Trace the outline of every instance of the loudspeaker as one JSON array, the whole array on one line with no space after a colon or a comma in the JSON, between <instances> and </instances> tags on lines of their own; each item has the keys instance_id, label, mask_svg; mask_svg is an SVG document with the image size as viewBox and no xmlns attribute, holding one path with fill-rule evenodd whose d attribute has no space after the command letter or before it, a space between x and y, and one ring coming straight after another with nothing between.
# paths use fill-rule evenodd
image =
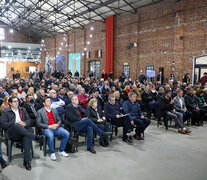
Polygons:
<instances>
[{"instance_id":1,"label":"loudspeaker","mask_svg":"<svg viewBox=\"0 0 207 180\"><path fill-rule=\"evenodd\" d=\"M163 76L164 74L164 69L165 68L161 67L159 68L159 72L157 73L162 72Z\"/></svg>"}]
</instances>

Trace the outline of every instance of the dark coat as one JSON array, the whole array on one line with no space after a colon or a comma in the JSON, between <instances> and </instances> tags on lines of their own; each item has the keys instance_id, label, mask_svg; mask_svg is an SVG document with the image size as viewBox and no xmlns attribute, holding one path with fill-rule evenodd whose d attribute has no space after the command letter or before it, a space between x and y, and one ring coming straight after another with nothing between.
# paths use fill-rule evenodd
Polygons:
<instances>
[{"instance_id":1,"label":"dark coat","mask_svg":"<svg viewBox=\"0 0 207 180\"><path fill-rule=\"evenodd\" d=\"M171 98L169 99L166 98L164 94L163 96L158 99L158 108L160 115L165 115L167 111L172 111L174 109L174 105L172 104L170 104Z\"/></svg>"},{"instance_id":2,"label":"dark coat","mask_svg":"<svg viewBox=\"0 0 207 180\"><path fill-rule=\"evenodd\" d=\"M7 134L8 129L14 125L16 120L16 116L12 109L10 108L8 108L4 110L1 117L0 121L0 125L6 132ZM30 127L31 123L31 120L27 112L24 107L19 107L19 114L21 110L22 112L22 118L21 120L26 124L26 128Z\"/></svg>"},{"instance_id":3,"label":"dark coat","mask_svg":"<svg viewBox=\"0 0 207 180\"><path fill-rule=\"evenodd\" d=\"M43 107L44 107L42 99L43 101L43 98L42 97L38 97L35 101L35 107L36 111L37 111Z\"/></svg>"},{"instance_id":4,"label":"dark coat","mask_svg":"<svg viewBox=\"0 0 207 180\"><path fill-rule=\"evenodd\" d=\"M65 109L65 120L64 122L65 126L72 126L77 132L78 130L78 126L80 119L81 121L81 117L80 115L77 111L73 104L70 104L66 106ZM80 106L77 107L78 109L82 114L82 118L85 117L85 114L83 110Z\"/></svg>"},{"instance_id":5,"label":"dark coat","mask_svg":"<svg viewBox=\"0 0 207 180\"><path fill-rule=\"evenodd\" d=\"M31 119L36 119L36 116L32 110L32 108L30 104L26 102L24 104L24 108L25 108L28 114Z\"/></svg>"},{"instance_id":6,"label":"dark coat","mask_svg":"<svg viewBox=\"0 0 207 180\"><path fill-rule=\"evenodd\" d=\"M140 107L139 103L135 102L136 103L133 103L129 100L125 101L123 104L123 108L124 114L129 114L130 119L132 120L136 118L137 117L139 117L140 118L143 114Z\"/></svg>"},{"instance_id":7,"label":"dark coat","mask_svg":"<svg viewBox=\"0 0 207 180\"><path fill-rule=\"evenodd\" d=\"M107 102L104 107L104 112L107 119L115 119L117 114L120 114L121 113L120 108L118 105L118 104L115 103L114 105L108 102Z\"/></svg>"},{"instance_id":8,"label":"dark coat","mask_svg":"<svg viewBox=\"0 0 207 180\"><path fill-rule=\"evenodd\" d=\"M189 111L193 111L191 110L196 109L197 106L198 108L198 104L197 103L194 95L186 94L184 97L186 106Z\"/></svg>"},{"instance_id":9,"label":"dark coat","mask_svg":"<svg viewBox=\"0 0 207 180\"><path fill-rule=\"evenodd\" d=\"M86 116L90 119L92 120L90 121L94 121L92 122L97 123L98 117L97 113L99 114L99 118L102 118L103 116L103 114L101 110L97 109L97 111L96 113L95 109L89 106L88 106L86 110Z\"/></svg>"}]
</instances>

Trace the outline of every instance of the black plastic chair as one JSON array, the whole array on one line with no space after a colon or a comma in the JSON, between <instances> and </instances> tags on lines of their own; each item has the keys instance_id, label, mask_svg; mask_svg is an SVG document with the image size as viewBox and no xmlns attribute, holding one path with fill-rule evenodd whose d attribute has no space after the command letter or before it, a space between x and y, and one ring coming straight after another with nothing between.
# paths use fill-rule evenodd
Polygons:
<instances>
[{"instance_id":1,"label":"black plastic chair","mask_svg":"<svg viewBox=\"0 0 207 180\"><path fill-rule=\"evenodd\" d=\"M21 152L23 152L23 148L22 143L21 141L14 141L8 138L7 137L5 141L6 141L7 152L8 160L9 164L12 160L12 146L14 143L22 145L21 146ZM31 156L34 157L34 154L33 145L31 142Z\"/></svg>"}]
</instances>

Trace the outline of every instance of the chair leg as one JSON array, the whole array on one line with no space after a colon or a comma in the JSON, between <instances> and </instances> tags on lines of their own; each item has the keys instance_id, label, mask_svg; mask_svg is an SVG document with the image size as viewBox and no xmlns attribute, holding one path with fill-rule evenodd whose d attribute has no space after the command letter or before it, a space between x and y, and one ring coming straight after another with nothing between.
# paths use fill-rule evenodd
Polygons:
<instances>
[{"instance_id":1,"label":"chair leg","mask_svg":"<svg viewBox=\"0 0 207 180\"><path fill-rule=\"evenodd\" d=\"M32 159L34 156L33 144L31 142L31 151Z\"/></svg>"},{"instance_id":2,"label":"chair leg","mask_svg":"<svg viewBox=\"0 0 207 180\"><path fill-rule=\"evenodd\" d=\"M117 137L118 133L118 127L115 127L115 134Z\"/></svg>"},{"instance_id":3,"label":"chair leg","mask_svg":"<svg viewBox=\"0 0 207 180\"><path fill-rule=\"evenodd\" d=\"M43 136L43 154L45 158L46 156L46 144L47 146L46 142L46 138L47 137Z\"/></svg>"},{"instance_id":4,"label":"chair leg","mask_svg":"<svg viewBox=\"0 0 207 180\"><path fill-rule=\"evenodd\" d=\"M12 157L12 141L10 140L8 140L8 145L7 143L8 151L8 162L11 163Z\"/></svg>"},{"instance_id":5,"label":"chair leg","mask_svg":"<svg viewBox=\"0 0 207 180\"><path fill-rule=\"evenodd\" d=\"M110 129L112 134L110 136L110 141L112 141L113 137L113 125L110 125Z\"/></svg>"}]
</instances>

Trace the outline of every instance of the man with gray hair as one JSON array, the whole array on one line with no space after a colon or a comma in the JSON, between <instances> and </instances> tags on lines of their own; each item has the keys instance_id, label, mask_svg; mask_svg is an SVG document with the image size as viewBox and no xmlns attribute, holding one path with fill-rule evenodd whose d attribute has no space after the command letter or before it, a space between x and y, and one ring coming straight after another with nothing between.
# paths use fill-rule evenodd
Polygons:
<instances>
[{"instance_id":1,"label":"man with gray hair","mask_svg":"<svg viewBox=\"0 0 207 180\"><path fill-rule=\"evenodd\" d=\"M127 113L130 119L132 125L136 125L136 135L134 137L135 139L140 140L144 140L144 137L142 136L145 130L150 124L151 123L150 119L145 118L141 110L139 103L136 102L136 94L135 94L132 92L131 92L128 94L129 100L125 101L123 105L123 110L126 115Z\"/></svg>"},{"instance_id":2,"label":"man with gray hair","mask_svg":"<svg viewBox=\"0 0 207 180\"><path fill-rule=\"evenodd\" d=\"M129 140L128 136L133 135L131 134L132 130L132 125L130 124L130 120L128 116L122 114L120 107L117 102L116 104L115 101L115 96L116 95L112 94L110 95L109 96L108 101L105 105L104 107L104 111L106 118L111 120L111 123L112 125L116 125L118 127L123 127L123 136L122 140L125 142L130 143L132 142L130 138Z\"/></svg>"}]
</instances>

